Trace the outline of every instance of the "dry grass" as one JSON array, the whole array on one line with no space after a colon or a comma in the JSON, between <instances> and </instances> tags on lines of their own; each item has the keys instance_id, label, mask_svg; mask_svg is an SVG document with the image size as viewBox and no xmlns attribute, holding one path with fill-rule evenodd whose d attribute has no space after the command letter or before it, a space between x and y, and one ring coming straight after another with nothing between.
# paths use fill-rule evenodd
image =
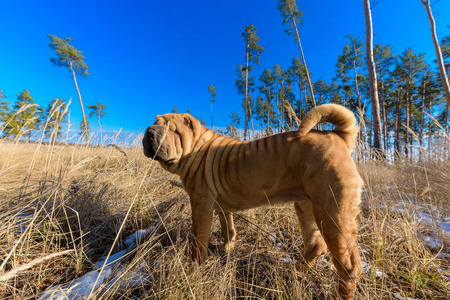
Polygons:
<instances>
[{"instance_id":1,"label":"dry grass","mask_svg":"<svg viewBox=\"0 0 450 300\"><path fill-rule=\"evenodd\" d=\"M126 156L115 148L9 143L0 141L0 299L37 298L49 286L68 282L92 270L94 264L104 255L126 249L124 239L133 232L154 226L153 231L130 252L123 262L113 284L92 292L92 296L111 299L323 299L335 291L335 281L329 256L322 257L310 273L302 274L295 271L290 259L298 259L303 246L298 224L292 205L257 209L237 214L235 219L238 236L237 247L228 256L220 248L221 241L217 217L214 223L209 259L201 267L191 263L189 256L189 243L192 238L189 199L178 183L179 178L161 170L157 164L145 158L139 148L124 149ZM395 299L394 295L419 299L448 299L450 295L450 258L443 253L450 253L449 237L436 233L438 225L450 213L450 164L428 162L422 165L387 165L371 162L358 166L366 184L363 199L359 243L363 261L367 264L357 291L357 299ZM439 248L433 248L424 243L424 237L431 234L440 238ZM144 284L135 284L132 277L137 273L148 276ZM421 213L427 213L432 216L433 223L423 221Z\"/></svg>"}]
</instances>

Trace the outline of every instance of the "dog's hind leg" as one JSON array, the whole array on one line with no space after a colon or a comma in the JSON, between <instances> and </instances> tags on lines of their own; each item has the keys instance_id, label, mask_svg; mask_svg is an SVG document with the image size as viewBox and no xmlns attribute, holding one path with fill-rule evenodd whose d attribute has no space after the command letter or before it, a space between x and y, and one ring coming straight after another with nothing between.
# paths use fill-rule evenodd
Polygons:
<instances>
[{"instance_id":1,"label":"dog's hind leg","mask_svg":"<svg viewBox=\"0 0 450 300\"><path fill-rule=\"evenodd\" d=\"M227 213L220 211L218 211L219 218L221 226L221 229L222 235L224 239L224 248L225 252L227 252L231 251L234 247L235 243L236 233L234 225L233 216L231 213Z\"/></svg>"},{"instance_id":2,"label":"dog's hind leg","mask_svg":"<svg viewBox=\"0 0 450 300\"><path fill-rule=\"evenodd\" d=\"M322 192L322 197L315 197L321 201L313 202L313 209L317 224L332 255L332 259L339 278L339 295L344 299L352 299L356 289L356 284L358 279L362 272L361 262L356 243L357 239L357 226L356 217L359 211L360 193L359 187L351 186L342 185L334 185L335 188L328 187L328 192Z\"/></svg>"},{"instance_id":3,"label":"dog's hind leg","mask_svg":"<svg viewBox=\"0 0 450 300\"><path fill-rule=\"evenodd\" d=\"M294 203L295 210L300 224L302 237L303 237L304 247L301 258L296 264L296 269L299 271L308 271L314 264L319 256L326 254L327 250L327 247L322 235L317 225L313 212L313 207L311 202L308 198L308 200L304 200Z\"/></svg>"}]
</instances>

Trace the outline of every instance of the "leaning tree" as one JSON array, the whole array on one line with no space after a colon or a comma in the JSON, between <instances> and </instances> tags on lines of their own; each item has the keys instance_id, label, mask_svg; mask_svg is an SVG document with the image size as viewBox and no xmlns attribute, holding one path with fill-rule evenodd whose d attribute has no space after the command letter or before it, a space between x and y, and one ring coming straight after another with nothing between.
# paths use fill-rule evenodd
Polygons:
<instances>
[{"instance_id":1,"label":"leaning tree","mask_svg":"<svg viewBox=\"0 0 450 300\"><path fill-rule=\"evenodd\" d=\"M84 130L87 131L85 135L87 144L89 143L89 135L88 133L89 129L87 117L86 117L81 95L77 82L77 76L84 77L89 75L88 67L84 60L85 58L82 51L75 48L71 43L72 37L60 38L55 35L46 35L51 39L49 46L54 52L55 50L56 58L49 58L54 66L68 68L71 72L78 95L83 117Z\"/></svg>"}]
</instances>

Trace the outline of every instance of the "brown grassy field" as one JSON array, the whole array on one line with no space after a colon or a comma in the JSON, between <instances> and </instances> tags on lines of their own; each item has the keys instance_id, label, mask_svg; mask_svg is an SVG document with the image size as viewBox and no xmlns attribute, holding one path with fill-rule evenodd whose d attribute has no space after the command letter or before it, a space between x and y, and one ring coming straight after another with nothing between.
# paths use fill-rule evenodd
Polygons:
<instances>
[{"instance_id":1,"label":"brown grassy field","mask_svg":"<svg viewBox=\"0 0 450 300\"><path fill-rule=\"evenodd\" d=\"M145 158L140 147L123 149L124 153L113 147L92 147L0 142L0 299L38 299L49 286L68 283L95 269L94 265L104 256L127 250L121 261L112 268L100 268L92 274L106 277L84 297L108 299L323 299L334 292L336 286L329 255L323 257L309 273L303 274L296 271L291 261L299 259L303 244L293 205L262 208L235 214L238 235L236 248L227 256L221 248L218 217L214 221L209 257L202 267L192 263L189 257L189 244L192 238L189 200L177 177L162 170L157 163ZM359 241L364 271L355 299L450 299L450 239L439 225L449 225L450 207L450 163L446 161L428 161L419 165L403 163L389 164L378 162L367 162L358 166L365 183L360 216L360 234ZM124 241L130 234L146 228L148 233L132 247ZM71 291L66 289L61 295L68 295L76 289L72 284Z\"/></svg>"}]
</instances>

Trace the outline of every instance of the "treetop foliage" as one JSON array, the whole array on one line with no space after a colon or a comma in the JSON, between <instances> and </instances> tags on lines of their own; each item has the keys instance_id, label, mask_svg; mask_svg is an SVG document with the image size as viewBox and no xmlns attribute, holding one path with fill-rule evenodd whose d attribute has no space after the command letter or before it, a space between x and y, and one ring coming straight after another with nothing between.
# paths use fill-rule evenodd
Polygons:
<instances>
[{"instance_id":1,"label":"treetop foliage","mask_svg":"<svg viewBox=\"0 0 450 300\"><path fill-rule=\"evenodd\" d=\"M103 110L106 109L106 105L102 104L99 102L98 101L96 105L87 105L87 107L92 111L89 113L89 117L97 116L95 117L100 118L105 114L107 113Z\"/></svg>"},{"instance_id":2,"label":"treetop foliage","mask_svg":"<svg viewBox=\"0 0 450 300\"><path fill-rule=\"evenodd\" d=\"M245 30L242 34L244 38L246 45L246 58L245 56L246 60L248 54L248 59L249 61L258 65L260 64L260 56L263 51L263 47L257 44L260 38L257 35L257 29L252 25L254 24L251 24L247 26L246 25Z\"/></svg>"},{"instance_id":3,"label":"treetop foliage","mask_svg":"<svg viewBox=\"0 0 450 300\"><path fill-rule=\"evenodd\" d=\"M40 110L40 106L36 104L29 91L26 88L24 91L17 95L17 99L13 106L13 110L8 112L2 112L1 119L3 123L2 130L7 137L12 136L21 136L26 135L30 136L31 131L37 127Z\"/></svg>"},{"instance_id":4,"label":"treetop foliage","mask_svg":"<svg viewBox=\"0 0 450 300\"><path fill-rule=\"evenodd\" d=\"M296 26L301 26L303 23L302 17L303 15L303 11L299 11L295 0L279 0L277 7L281 14L282 18L282 25L290 24L288 28L284 30L288 35L293 36L297 40L296 31Z\"/></svg>"},{"instance_id":5,"label":"treetop foliage","mask_svg":"<svg viewBox=\"0 0 450 300\"><path fill-rule=\"evenodd\" d=\"M77 74L81 76L85 76L89 75L88 67L84 60L85 58L82 51L75 48L71 43L73 37L60 38L55 35L46 34L50 39L49 47L55 51L57 58L49 58L54 66L70 68Z\"/></svg>"},{"instance_id":6,"label":"treetop foliage","mask_svg":"<svg viewBox=\"0 0 450 300\"><path fill-rule=\"evenodd\" d=\"M216 101L215 99L217 95L217 93L215 88L211 83L208 87L208 91L210 92L211 96L210 102L213 103Z\"/></svg>"}]
</instances>

